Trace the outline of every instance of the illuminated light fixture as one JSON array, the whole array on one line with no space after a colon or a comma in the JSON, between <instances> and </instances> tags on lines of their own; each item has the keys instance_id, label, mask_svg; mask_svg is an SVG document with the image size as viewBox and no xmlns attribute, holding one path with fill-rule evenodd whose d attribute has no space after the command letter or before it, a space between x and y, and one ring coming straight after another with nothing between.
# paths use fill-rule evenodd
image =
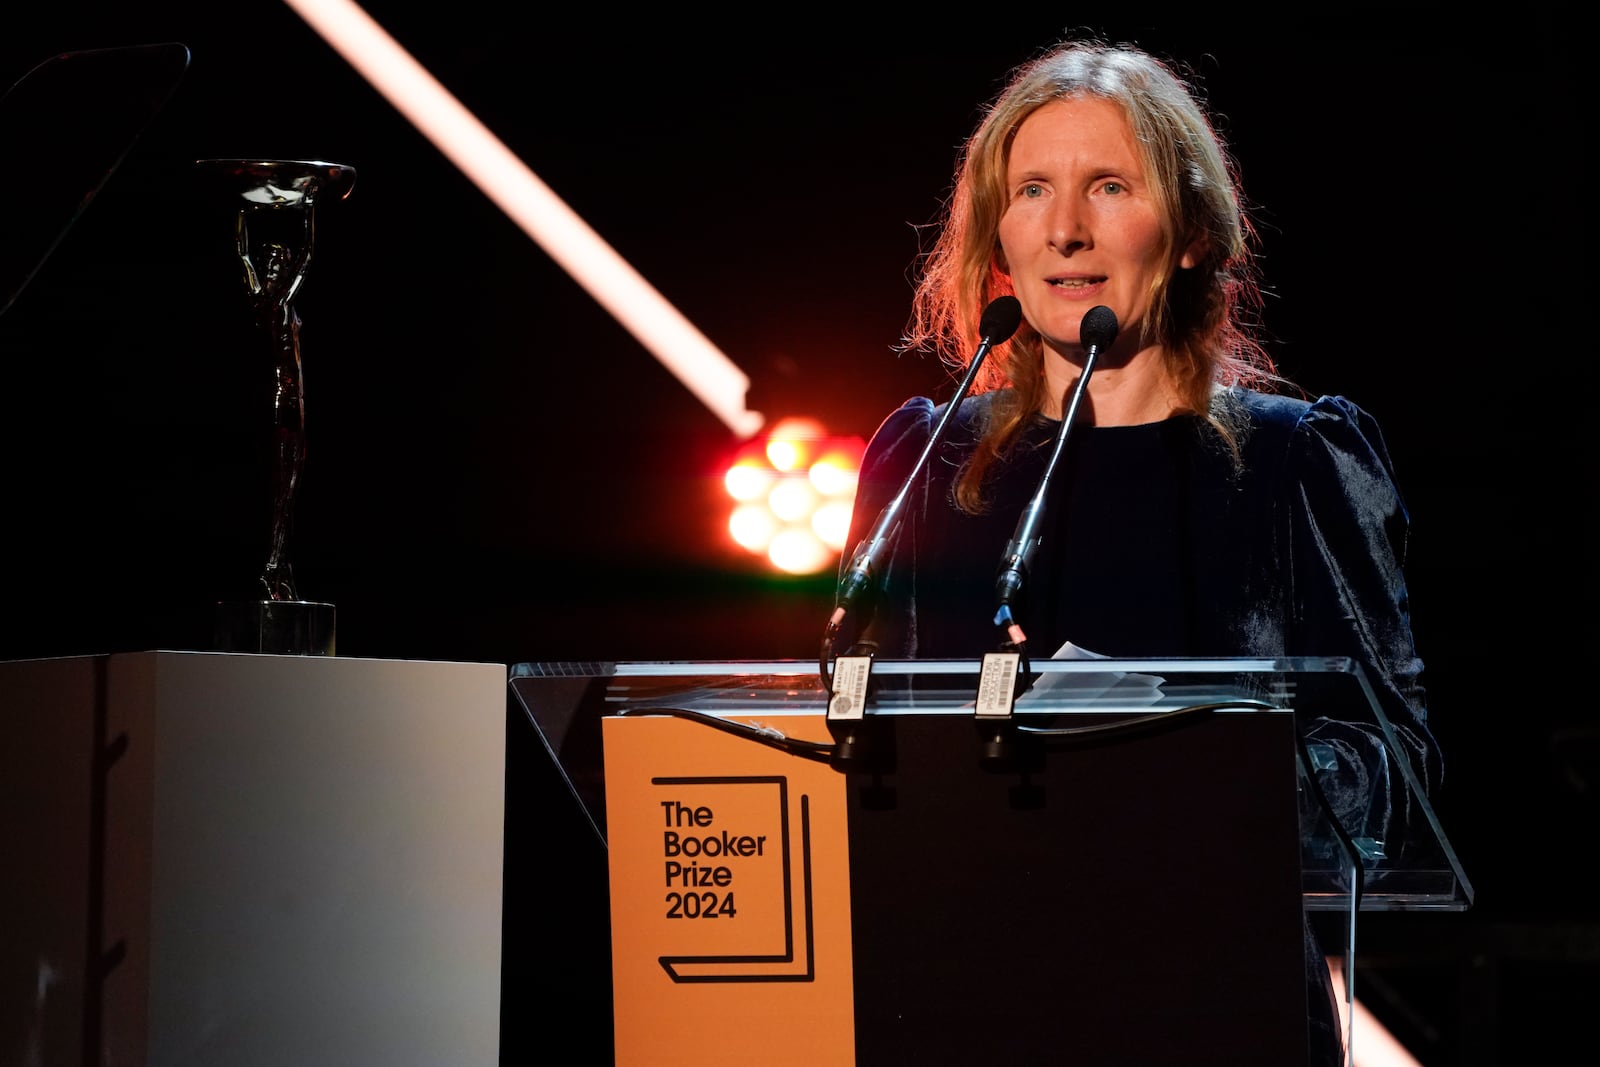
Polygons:
<instances>
[{"instance_id":1,"label":"illuminated light fixture","mask_svg":"<svg viewBox=\"0 0 1600 1067\"><path fill-rule=\"evenodd\" d=\"M364 11L350 0L284 0L296 12L645 347L740 438L749 438L764 426L763 416L744 407L750 379L723 354Z\"/></svg>"},{"instance_id":2,"label":"illuminated light fixture","mask_svg":"<svg viewBox=\"0 0 1600 1067\"><path fill-rule=\"evenodd\" d=\"M780 471L790 471L804 462L803 452L798 442L791 438L775 437L769 440L766 450L767 458L774 468Z\"/></svg>"},{"instance_id":3,"label":"illuminated light fixture","mask_svg":"<svg viewBox=\"0 0 1600 1067\"><path fill-rule=\"evenodd\" d=\"M851 504L844 500L832 500L821 505L811 514L811 525L814 532L821 541L835 551L840 551L845 547L851 515Z\"/></svg>"},{"instance_id":4,"label":"illuminated light fixture","mask_svg":"<svg viewBox=\"0 0 1600 1067\"><path fill-rule=\"evenodd\" d=\"M853 496L857 481L859 456L834 450L826 453L809 467L808 476L818 491L829 496Z\"/></svg>"},{"instance_id":5,"label":"illuminated light fixture","mask_svg":"<svg viewBox=\"0 0 1600 1067\"><path fill-rule=\"evenodd\" d=\"M796 418L777 421L762 439L748 441L723 475L725 488L736 504L729 518L729 532L735 542L752 553L763 554L776 569L795 574L814 574L834 566L846 539L857 482L857 473L865 445L859 437L831 437L817 420Z\"/></svg>"},{"instance_id":6,"label":"illuminated light fixture","mask_svg":"<svg viewBox=\"0 0 1600 1067\"><path fill-rule=\"evenodd\" d=\"M776 518L764 504L745 504L735 508L729 519L729 531L734 540L743 547L752 552L766 552L780 530L780 526Z\"/></svg>"},{"instance_id":7,"label":"illuminated light fixture","mask_svg":"<svg viewBox=\"0 0 1600 1067\"><path fill-rule=\"evenodd\" d=\"M726 473L724 479L725 488L731 497L737 501L746 502L765 497L771 488L775 477L774 473L767 465L746 461L741 461L734 464Z\"/></svg>"},{"instance_id":8,"label":"illuminated light fixture","mask_svg":"<svg viewBox=\"0 0 1600 1067\"><path fill-rule=\"evenodd\" d=\"M818 495L808 481L790 475L780 480L767 497L767 503L773 514L785 523L808 522L818 505Z\"/></svg>"},{"instance_id":9,"label":"illuminated light fixture","mask_svg":"<svg viewBox=\"0 0 1600 1067\"><path fill-rule=\"evenodd\" d=\"M824 544L807 529L790 526L779 532L774 538L768 550L769 559L778 568L789 573L800 574L816 573L823 570L836 558Z\"/></svg>"}]
</instances>

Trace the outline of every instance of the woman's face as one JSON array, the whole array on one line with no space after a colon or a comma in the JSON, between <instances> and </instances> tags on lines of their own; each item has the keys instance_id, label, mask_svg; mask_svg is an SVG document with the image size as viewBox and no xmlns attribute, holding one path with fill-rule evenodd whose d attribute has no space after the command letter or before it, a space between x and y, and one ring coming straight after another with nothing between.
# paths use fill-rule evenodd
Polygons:
<instances>
[{"instance_id":1,"label":"woman's face","mask_svg":"<svg viewBox=\"0 0 1600 1067\"><path fill-rule=\"evenodd\" d=\"M1134 339L1149 308L1151 288L1166 262L1159 205L1149 184L1129 125L1117 104L1090 96L1050 102L1031 113L1020 125L1012 143L1007 168L1007 204L998 228L1003 261L1025 316L1049 348L1063 353L1079 343L1079 326L1086 312L1100 304L1116 313L1120 337Z\"/></svg>"}]
</instances>

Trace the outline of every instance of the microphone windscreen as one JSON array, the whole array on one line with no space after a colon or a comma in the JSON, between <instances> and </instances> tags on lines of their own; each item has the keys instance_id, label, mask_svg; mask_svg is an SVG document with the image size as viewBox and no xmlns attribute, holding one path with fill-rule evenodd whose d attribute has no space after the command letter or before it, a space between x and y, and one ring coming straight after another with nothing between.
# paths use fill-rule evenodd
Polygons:
<instances>
[{"instance_id":1,"label":"microphone windscreen","mask_svg":"<svg viewBox=\"0 0 1600 1067\"><path fill-rule=\"evenodd\" d=\"M1103 304L1092 308L1085 314L1080 324L1080 344L1087 348L1102 350L1109 348L1117 336L1119 325L1115 313Z\"/></svg>"},{"instance_id":2,"label":"microphone windscreen","mask_svg":"<svg viewBox=\"0 0 1600 1067\"><path fill-rule=\"evenodd\" d=\"M1015 296L1007 294L997 298L989 303L982 313L979 332L980 338L985 341L992 347L998 346L1008 340L1020 325L1022 313L1019 301ZM1113 315L1113 332L1115 329L1115 319Z\"/></svg>"}]
</instances>

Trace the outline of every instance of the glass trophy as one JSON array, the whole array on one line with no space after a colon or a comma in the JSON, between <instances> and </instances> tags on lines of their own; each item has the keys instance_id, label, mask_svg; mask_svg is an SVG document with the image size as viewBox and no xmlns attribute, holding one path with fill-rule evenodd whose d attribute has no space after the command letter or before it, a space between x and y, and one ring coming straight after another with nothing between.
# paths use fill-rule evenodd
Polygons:
<instances>
[{"instance_id":1,"label":"glass trophy","mask_svg":"<svg viewBox=\"0 0 1600 1067\"><path fill-rule=\"evenodd\" d=\"M314 245L314 209L319 202L343 200L352 190L357 172L351 167L324 161L207 159L196 161L205 179L233 208L236 249L253 318L268 345L272 377L271 434L271 507L266 556L257 600L218 602L214 634L218 651L300 655L335 654L335 605L301 597L294 578L291 553L295 498L305 461L305 417L298 317L292 301L307 272Z\"/></svg>"}]
</instances>

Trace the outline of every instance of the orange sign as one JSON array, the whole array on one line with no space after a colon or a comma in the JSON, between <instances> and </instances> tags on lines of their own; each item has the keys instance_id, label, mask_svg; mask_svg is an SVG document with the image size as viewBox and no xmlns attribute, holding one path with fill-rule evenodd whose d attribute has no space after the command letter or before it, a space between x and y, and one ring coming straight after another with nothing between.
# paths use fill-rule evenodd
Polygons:
<instances>
[{"instance_id":1,"label":"orange sign","mask_svg":"<svg viewBox=\"0 0 1600 1067\"><path fill-rule=\"evenodd\" d=\"M676 1064L849 1065L855 1061L845 777L827 765L697 722L669 716L641 715L603 719L607 831L610 877L616 1062L619 1066ZM826 722L819 716L780 717L776 727L786 736L827 742Z\"/></svg>"}]
</instances>

